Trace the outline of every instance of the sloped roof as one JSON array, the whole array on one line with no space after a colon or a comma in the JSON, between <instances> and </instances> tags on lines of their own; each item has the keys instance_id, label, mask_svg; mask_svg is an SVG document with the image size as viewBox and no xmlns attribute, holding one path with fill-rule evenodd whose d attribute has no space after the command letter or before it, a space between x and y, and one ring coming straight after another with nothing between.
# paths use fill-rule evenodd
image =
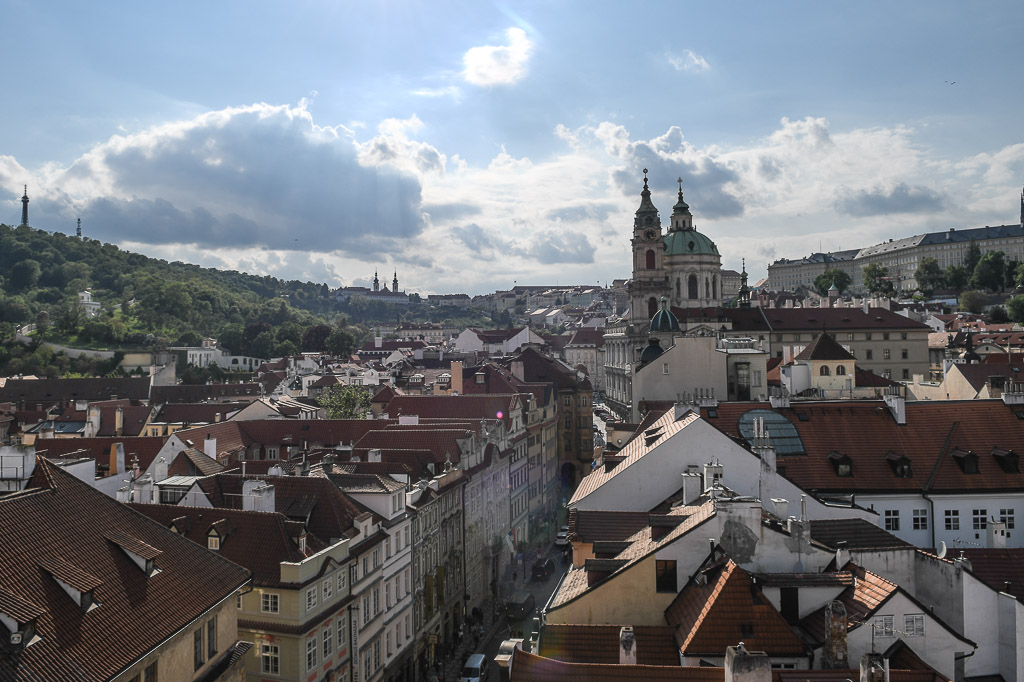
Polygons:
<instances>
[{"instance_id":1,"label":"sloped roof","mask_svg":"<svg viewBox=\"0 0 1024 682\"><path fill-rule=\"evenodd\" d=\"M131 468L133 456L138 457L140 468L145 469L151 465L166 440L162 437L98 437L96 438L78 438L36 439L35 444L36 453L47 458L68 456L72 454L96 459L99 464L109 463L111 448L119 443L123 444L125 456L125 466Z\"/></svg>"},{"instance_id":2,"label":"sloped roof","mask_svg":"<svg viewBox=\"0 0 1024 682\"><path fill-rule=\"evenodd\" d=\"M842 591L836 598L846 609L848 628L852 630L863 624L887 601L899 590L899 586L874 573L854 564L848 564L843 568L852 572L856 578L853 584ZM826 607L825 605L801 619L800 624L804 632L808 634L813 644L817 645L825 641L827 628Z\"/></svg>"},{"instance_id":3,"label":"sloped roof","mask_svg":"<svg viewBox=\"0 0 1024 682\"><path fill-rule=\"evenodd\" d=\"M168 403L161 406L150 422L155 423L187 424L192 423L212 423L216 421L216 415L220 414L222 419L227 419L235 412L251 404L247 401L245 402L198 403Z\"/></svg>"},{"instance_id":4,"label":"sloped roof","mask_svg":"<svg viewBox=\"0 0 1024 682\"><path fill-rule=\"evenodd\" d=\"M302 524L291 520L279 513L217 508L213 509L171 505L130 503L129 507L167 528L174 524L178 533L206 549L209 531L226 520L231 532L221 536L219 555L249 570L252 574L254 586L280 586L280 562L299 562L328 546L313 534L306 534L306 553L299 551L298 539L304 530ZM181 523L181 519L188 519L188 523Z\"/></svg>"},{"instance_id":5,"label":"sloped roof","mask_svg":"<svg viewBox=\"0 0 1024 682\"><path fill-rule=\"evenodd\" d=\"M196 475L207 476L223 472L226 467L195 448L187 448L178 454L170 464L168 470L168 476L180 475L185 476Z\"/></svg>"},{"instance_id":6,"label":"sloped roof","mask_svg":"<svg viewBox=\"0 0 1024 682\"><path fill-rule=\"evenodd\" d=\"M542 631L539 646L539 655L551 659L568 662L604 664L619 664L620 625L582 625L546 624ZM672 628L668 626L639 626L633 626L636 641L637 664L642 665L679 666L679 661Z\"/></svg>"},{"instance_id":7,"label":"sloped roof","mask_svg":"<svg viewBox=\"0 0 1024 682\"><path fill-rule=\"evenodd\" d=\"M669 411L664 414L649 428L643 431L644 437L634 437L618 451L617 456L622 457L622 461L609 472L603 467L596 468L581 481L569 502L570 506L588 496L602 486L607 484L620 473L640 460L649 452L653 450L699 418L698 414L693 411L687 413L676 419L674 411ZM646 434L653 434L649 439ZM652 440L655 434L657 440Z\"/></svg>"},{"instance_id":8,"label":"sloped roof","mask_svg":"<svg viewBox=\"0 0 1024 682\"><path fill-rule=\"evenodd\" d=\"M724 682L724 669L699 666L682 667L677 664L672 666L632 665L625 667L618 664L604 663L573 663L561 661L532 654L517 648L513 654L510 676L511 682L620 682L625 678L637 682Z\"/></svg>"},{"instance_id":9,"label":"sloped roof","mask_svg":"<svg viewBox=\"0 0 1024 682\"><path fill-rule=\"evenodd\" d=\"M357 455L366 460L369 449L382 449L382 458L387 451L410 451L429 452L433 463L444 463L449 456L453 463L458 464L461 460L461 450L458 443L458 439L469 437L473 432L467 429L455 429L435 428L425 425L421 428L391 429L367 432L353 447L353 455Z\"/></svg>"},{"instance_id":10,"label":"sloped roof","mask_svg":"<svg viewBox=\"0 0 1024 682\"><path fill-rule=\"evenodd\" d=\"M614 511L594 511L570 509L570 528L578 540L588 543L600 540L621 541L625 540L641 530L647 527L650 517L648 512Z\"/></svg>"},{"instance_id":11,"label":"sloped roof","mask_svg":"<svg viewBox=\"0 0 1024 682\"><path fill-rule=\"evenodd\" d=\"M59 401L72 400L85 400L94 401L109 400L114 398L145 401L150 399L150 377L130 378L109 377L105 378L29 379L8 378L0 388L0 402L52 404Z\"/></svg>"},{"instance_id":12,"label":"sloped roof","mask_svg":"<svg viewBox=\"0 0 1024 682\"><path fill-rule=\"evenodd\" d=\"M794 358L797 360L807 360L830 361L841 360L846 361L855 359L853 355L837 342L833 336L827 333L821 333Z\"/></svg>"},{"instance_id":13,"label":"sloped roof","mask_svg":"<svg viewBox=\"0 0 1024 682\"><path fill-rule=\"evenodd\" d=\"M18 547L17 551L0 552L0 582L8 595L33 606L40 641L25 649L19 656L0 656L0 678L7 680L105 680L111 678L237 590L249 580L248 571L175 534L94 489L41 458L27 490L0 498L0 532L7 547ZM94 589L94 599L101 605L86 614L39 566L54 560L67 563L101 581ZM109 539L117 533L157 552L158 576L149 577Z\"/></svg>"},{"instance_id":14,"label":"sloped roof","mask_svg":"<svg viewBox=\"0 0 1024 682\"><path fill-rule=\"evenodd\" d=\"M339 444L349 444L356 441L369 431L386 428L392 421L375 419L299 420L263 419L264 420L231 421L205 425L177 431L174 435L198 447L209 437L216 438L218 453L229 452L256 444L277 445L315 445L333 446Z\"/></svg>"},{"instance_id":15,"label":"sloped roof","mask_svg":"<svg viewBox=\"0 0 1024 682\"><path fill-rule=\"evenodd\" d=\"M416 415L422 418L501 419L507 426L511 426L511 411L523 408L523 404L518 393L504 394L487 393L487 394L455 395L398 395L388 402L385 409L390 417L395 418L401 415Z\"/></svg>"},{"instance_id":16,"label":"sloped roof","mask_svg":"<svg viewBox=\"0 0 1024 682\"><path fill-rule=\"evenodd\" d=\"M865 519L853 518L846 519L828 519L810 520L810 532L812 539L832 549L836 549L842 546L849 550L900 547L911 547L912 545L889 532ZM840 546L841 541L846 544Z\"/></svg>"},{"instance_id":17,"label":"sloped roof","mask_svg":"<svg viewBox=\"0 0 1024 682\"><path fill-rule=\"evenodd\" d=\"M680 654L687 656L721 655L727 647L741 641L752 651L765 651L770 656L797 656L804 653L805 647L778 611L752 582L749 574L729 558L699 572L705 582L702 586L691 580L677 596L665 613L666 620L676 633Z\"/></svg>"},{"instance_id":18,"label":"sloped roof","mask_svg":"<svg viewBox=\"0 0 1024 682\"><path fill-rule=\"evenodd\" d=\"M262 393L260 384L256 382L247 382L243 383L230 383L189 385L183 384L164 386L153 386L151 393L151 402L155 404L176 403L196 403L214 400L225 400L233 398L258 398Z\"/></svg>"},{"instance_id":19,"label":"sloped roof","mask_svg":"<svg viewBox=\"0 0 1024 682\"><path fill-rule=\"evenodd\" d=\"M767 308L762 310L771 330L776 332L793 331L804 331L813 332L827 329L832 331L890 329L930 331L929 327L923 323L915 321L884 308L872 308L865 314L861 308Z\"/></svg>"},{"instance_id":20,"label":"sloped roof","mask_svg":"<svg viewBox=\"0 0 1024 682\"><path fill-rule=\"evenodd\" d=\"M274 486L275 510L294 520L304 520L307 530L326 542L349 536L354 524L354 519L364 512L363 508L347 497L328 479L320 477L290 476L245 476L230 474L220 474L198 480L197 485L204 491L214 507L225 509L240 509L242 505L242 486L244 481L258 479Z\"/></svg>"},{"instance_id":21,"label":"sloped roof","mask_svg":"<svg viewBox=\"0 0 1024 682\"><path fill-rule=\"evenodd\" d=\"M573 334L567 345L567 346L586 345L592 345L602 349L604 345L604 331L600 329L585 327L577 330Z\"/></svg>"},{"instance_id":22,"label":"sloped roof","mask_svg":"<svg viewBox=\"0 0 1024 682\"><path fill-rule=\"evenodd\" d=\"M963 493L1024 489L1024 473L1006 473L992 454L994 448L1024 453L1024 411L1018 406L1006 405L1000 400L906 402L906 425L897 425L883 401L799 402L788 408L773 409L770 405L754 403L720 403L715 418L707 417L707 422L732 437L740 438L739 419L749 410L771 410L791 422L799 435L806 455L779 456L776 462L787 478L803 489L822 492L901 491L959 492ZM951 454L957 450L978 455L978 474L965 473ZM897 477L887 457L891 452L910 459L912 477ZM852 476L839 476L828 457L835 451L851 458Z\"/></svg>"},{"instance_id":23,"label":"sloped roof","mask_svg":"<svg viewBox=\"0 0 1024 682\"><path fill-rule=\"evenodd\" d=\"M100 437L109 436L116 436L116 415L117 409L122 409L122 436L138 436L142 431L153 409L148 406L139 406L111 407L105 406L100 408L100 426L96 435Z\"/></svg>"},{"instance_id":24,"label":"sloped roof","mask_svg":"<svg viewBox=\"0 0 1024 682\"><path fill-rule=\"evenodd\" d=\"M1024 600L1024 548L959 548L955 551L962 552L971 563L971 573L984 583L994 590L1006 592L1013 595L1019 600Z\"/></svg>"}]
</instances>

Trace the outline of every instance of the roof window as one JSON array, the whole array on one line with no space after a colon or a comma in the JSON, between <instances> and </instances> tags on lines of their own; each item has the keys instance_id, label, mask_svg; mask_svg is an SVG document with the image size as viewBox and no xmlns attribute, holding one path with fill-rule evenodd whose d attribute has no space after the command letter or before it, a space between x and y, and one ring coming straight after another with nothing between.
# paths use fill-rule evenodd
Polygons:
<instances>
[{"instance_id":1,"label":"roof window","mask_svg":"<svg viewBox=\"0 0 1024 682\"><path fill-rule=\"evenodd\" d=\"M95 601L94 594L95 588L102 584L101 580L66 561L56 557L50 557L39 564L40 568L49 573L63 590L71 597L84 613L90 612L101 605Z\"/></svg>"},{"instance_id":2,"label":"roof window","mask_svg":"<svg viewBox=\"0 0 1024 682\"><path fill-rule=\"evenodd\" d=\"M156 558L161 555L162 551L120 530L114 530L104 537L120 547L125 553L148 577L152 577L160 572L155 563Z\"/></svg>"},{"instance_id":3,"label":"roof window","mask_svg":"<svg viewBox=\"0 0 1024 682\"><path fill-rule=\"evenodd\" d=\"M1019 464L1019 456L1012 450L1004 450L997 448L993 448L991 453L996 459L1004 473L1020 473Z\"/></svg>"},{"instance_id":4,"label":"roof window","mask_svg":"<svg viewBox=\"0 0 1024 682\"><path fill-rule=\"evenodd\" d=\"M850 457L837 451L833 451L827 456L834 469L837 476L844 477L853 477L852 466L852 461Z\"/></svg>"},{"instance_id":5,"label":"roof window","mask_svg":"<svg viewBox=\"0 0 1024 682\"><path fill-rule=\"evenodd\" d=\"M913 474L910 459L903 455L890 450L886 455L885 458L897 478L912 478Z\"/></svg>"},{"instance_id":6,"label":"roof window","mask_svg":"<svg viewBox=\"0 0 1024 682\"><path fill-rule=\"evenodd\" d=\"M978 474L978 456L972 451L964 451L957 447L952 453L952 456L957 463L963 473L968 474Z\"/></svg>"}]
</instances>

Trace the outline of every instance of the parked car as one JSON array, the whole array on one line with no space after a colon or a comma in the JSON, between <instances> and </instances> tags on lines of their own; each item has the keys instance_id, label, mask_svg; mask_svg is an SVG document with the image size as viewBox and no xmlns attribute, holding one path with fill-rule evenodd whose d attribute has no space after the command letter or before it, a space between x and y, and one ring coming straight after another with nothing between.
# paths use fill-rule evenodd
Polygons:
<instances>
[{"instance_id":1,"label":"parked car","mask_svg":"<svg viewBox=\"0 0 1024 682\"><path fill-rule=\"evenodd\" d=\"M537 559L532 568L531 575L533 580L538 581L544 581L555 572L555 564L551 558L541 558Z\"/></svg>"},{"instance_id":2,"label":"parked car","mask_svg":"<svg viewBox=\"0 0 1024 682\"><path fill-rule=\"evenodd\" d=\"M568 538L569 530L569 526L562 526L557 533L554 543L557 546L562 547L567 547L570 543Z\"/></svg>"},{"instance_id":3,"label":"parked car","mask_svg":"<svg viewBox=\"0 0 1024 682\"><path fill-rule=\"evenodd\" d=\"M487 662L486 656L478 653L470 655L465 664L460 678L460 682L480 682L485 679L486 666Z\"/></svg>"}]
</instances>

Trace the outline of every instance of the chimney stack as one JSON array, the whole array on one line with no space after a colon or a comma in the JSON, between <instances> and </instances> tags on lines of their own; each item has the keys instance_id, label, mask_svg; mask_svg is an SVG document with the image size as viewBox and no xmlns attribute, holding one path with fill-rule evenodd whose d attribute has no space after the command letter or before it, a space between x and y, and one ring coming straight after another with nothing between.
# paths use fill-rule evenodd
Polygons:
<instances>
[{"instance_id":1,"label":"chimney stack","mask_svg":"<svg viewBox=\"0 0 1024 682\"><path fill-rule=\"evenodd\" d=\"M724 678L724 682L771 682L772 677L770 660L765 652L749 652L741 641L736 647L730 646L726 648Z\"/></svg>"},{"instance_id":2,"label":"chimney stack","mask_svg":"<svg viewBox=\"0 0 1024 682\"><path fill-rule=\"evenodd\" d=\"M861 658L859 682L889 682L889 674L888 661L883 658L882 654L875 652L864 653Z\"/></svg>"},{"instance_id":3,"label":"chimney stack","mask_svg":"<svg viewBox=\"0 0 1024 682\"><path fill-rule=\"evenodd\" d=\"M637 660L635 634L632 626L623 626L620 630L619 641L620 645L619 654L619 665L637 665Z\"/></svg>"},{"instance_id":4,"label":"chimney stack","mask_svg":"<svg viewBox=\"0 0 1024 682\"><path fill-rule=\"evenodd\" d=\"M846 609L842 602L836 600L828 603L825 610L826 626L826 633L822 664L824 669L849 669L847 644L848 624Z\"/></svg>"}]
</instances>

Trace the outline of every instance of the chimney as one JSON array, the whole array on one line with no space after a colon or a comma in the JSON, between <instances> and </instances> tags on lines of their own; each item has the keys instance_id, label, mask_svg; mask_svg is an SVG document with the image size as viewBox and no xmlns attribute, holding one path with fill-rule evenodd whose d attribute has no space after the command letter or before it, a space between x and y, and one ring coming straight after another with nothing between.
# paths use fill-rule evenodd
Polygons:
<instances>
[{"instance_id":1,"label":"chimney","mask_svg":"<svg viewBox=\"0 0 1024 682\"><path fill-rule=\"evenodd\" d=\"M148 474L134 481L133 488L133 496L134 502L139 503L148 504L153 503L153 497L154 487L152 478Z\"/></svg>"},{"instance_id":2,"label":"chimney","mask_svg":"<svg viewBox=\"0 0 1024 682\"><path fill-rule=\"evenodd\" d=\"M456 391L461 394L463 390L463 366L461 361L451 361L451 375L452 377L450 389L454 392Z\"/></svg>"},{"instance_id":3,"label":"chimney","mask_svg":"<svg viewBox=\"0 0 1024 682\"><path fill-rule=\"evenodd\" d=\"M322 461L322 469L324 473L329 474L333 473L334 462L335 458L332 453L328 453L323 456Z\"/></svg>"},{"instance_id":4,"label":"chimney","mask_svg":"<svg viewBox=\"0 0 1024 682\"><path fill-rule=\"evenodd\" d=\"M115 432L116 436L121 437L123 434L124 421L123 408L120 406L118 406L115 411Z\"/></svg>"},{"instance_id":5,"label":"chimney","mask_svg":"<svg viewBox=\"0 0 1024 682\"><path fill-rule=\"evenodd\" d=\"M987 548L997 548L1001 549L1006 547L1006 522L994 520L989 520L987 524Z\"/></svg>"},{"instance_id":6,"label":"chimney","mask_svg":"<svg viewBox=\"0 0 1024 682\"><path fill-rule=\"evenodd\" d=\"M771 682L772 677L770 660L765 652L749 652L741 641L736 647L730 646L726 648L724 671L724 682Z\"/></svg>"},{"instance_id":7,"label":"chimney","mask_svg":"<svg viewBox=\"0 0 1024 682\"><path fill-rule=\"evenodd\" d=\"M897 424L906 425L906 400L902 393L902 387L891 387L886 390L884 397L885 402Z\"/></svg>"},{"instance_id":8,"label":"chimney","mask_svg":"<svg viewBox=\"0 0 1024 682\"><path fill-rule=\"evenodd\" d=\"M156 464L155 471L155 479L157 483L168 478L168 463L164 457L159 457Z\"/></svg>"},{"instance_id":9,"label":"chimney","mask_svg":"<svg viewBox=\"0 0 1024 682\"><path fill-rule=\"evenodd\" d=\"M212 438L208 433L203 445L203 452L209 457L215 460L217 459L217 442L216 438Z\"/></svg>"},{"instance_id":10,"label":"chimney","mask_svg":"<svg viewBox=\"0 0 1024 682\"><path fill-rule=\"evenodd\" d=\"M771 500L773 513L779 520L784 521L787 519L788 513L788 500L784 498L772 498Z\"/></svg>"},{"instance_id":11,"label":"chimney","mask_svg":"<svg viewBox=\"0 0 1024 682\"><path fill-rule=\"evenodd\" d=\"M696 473L684 472L682 475L683 481L683 485L682 489L683 493L682 503L686 506L699 497L702 492L702 483L700 475Z\"/></svg>"},{"instance_id":12,"label":"chimney","mask_svg":"<svg viewBox=\"0 0 1024 682\"><path fill-rule=\"evenodd\" d=\"M399 415L398 419L399 421L399 425L406 425L413 426L419 424L419 415Z\"/></svg>"},{"instance_id":13,"label":"chimney","mask_svg":"<svg viewBox=\"0 0 1024 682\"><path fill-rule=\"evenodd\" d=\"M824 669L849 669L847 640L848 624L846 609L842 602L836 600L828 603L825 609L826 631L822 665Z\"/></svg>"},{"instance_id":14,"label":"chimney","mask_svg":"<svg viewBox=\"0 0 1024 682\"><path fill-rule=\"evenodd\" d=\"M620 629L619 640L620 645L619 652L619 665L637 665L636 643L634 630L632 626L624 626Z\"/></svg>"},{"instance_id":15,"label":"chimney","mask_svg":"<svg viewBox=\"0 0 1024 682\"><path fill-rule=\"evenodd\" d=\"M378 349L382 348L382 342L383 340L381 336L375 336L374 339L374 347Z\"/></svg>"},{"instance_id":16,"label":"chimney","mask_svg":"<svg viewBox=\"0 0 1024 682\"><path fill-rule=\"evenodd\" d=\"M860 665L860 682L889 682L889 674L888 661L883 658L882 654L875 652L864 653L861 658Z\"/></svg>"},{"instance_id":17,"label":"chimney","mask_svg":"<svg viewBox=\"0 0 1024 682\"><path fill-rule=\"evenodd\" d=\"M370 449L368 452L367 462L382 462L382 453L381 449Z\"/></svg>"},{"instance_id":18,"label":"chimney","mask_svg":"<svg viewBox=\"0 0 1024 682\"><path fill-rule=\"evenodd\" d=\"M222 413L217 411L214 415L214 423L220 423L222 420Z\"/></svg>"}]
</instances>

